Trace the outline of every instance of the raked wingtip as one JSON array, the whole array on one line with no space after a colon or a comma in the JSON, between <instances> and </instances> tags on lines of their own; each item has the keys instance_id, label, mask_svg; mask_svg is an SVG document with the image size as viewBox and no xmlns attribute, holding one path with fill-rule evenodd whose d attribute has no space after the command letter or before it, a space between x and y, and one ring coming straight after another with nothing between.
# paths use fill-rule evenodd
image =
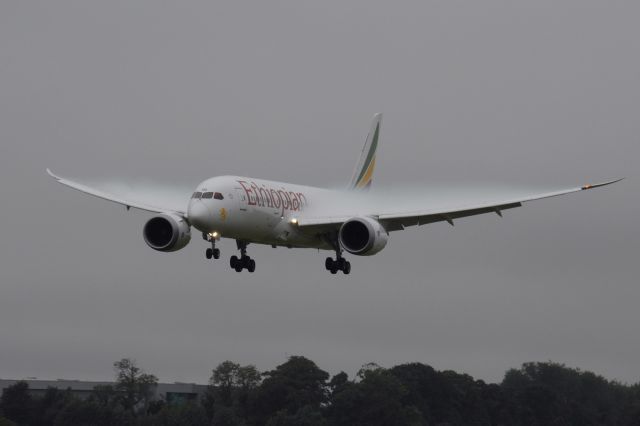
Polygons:
<instances>
[{"instance_id":1,"label":"raked wingtip","mask_svg":"<svg viewBox=\"0 0 640 426\"><path fill-rule=\"evenodd\" d=\"M624 177L604 182L594 184L590 184L584 185L580 188L583 190L586 190L604 186L610 185L621 181L625 179Z\"/></svg>"},{"instance_id":2,"label":"raked wingtip","mask_svg":"<svg viewBox=\"0 0 640 426\"><path fill-rule=\"evenodd\" d=\"M60 180L60 177L59 177L52 172L49 168L46 168L46 171L48 175L57 180Z\"/></svg>"}]
</instances>

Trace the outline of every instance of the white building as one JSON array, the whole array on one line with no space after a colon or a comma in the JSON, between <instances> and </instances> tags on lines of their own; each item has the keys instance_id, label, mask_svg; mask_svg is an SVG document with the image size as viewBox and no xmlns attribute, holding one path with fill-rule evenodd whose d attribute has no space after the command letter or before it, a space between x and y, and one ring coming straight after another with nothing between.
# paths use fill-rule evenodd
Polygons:
<instances>
[{"instance_id":1,"label":"white building","mask_svg":"<svg viewBox=\"0 0 640 426\"><path fill-rule=\"evenodd\" d=\"M29 387L29 393L34 396L42 396L48 388L56 388L60 390L70 390L72 394L80 398L85 399L91 394L96 386L114 386L115 382L85 381L57 379L59 380L49 380L27 379L23 380L5 379L0 379L0 396L4 391L4 389L17 383L22 381L27 383ZM163 400L169 403L178 403L191 400L199 400L206 391L207 386L198 384L177 382L175 383L158 383L154 390L152 400Z\"/></svg>"}]
</instances>

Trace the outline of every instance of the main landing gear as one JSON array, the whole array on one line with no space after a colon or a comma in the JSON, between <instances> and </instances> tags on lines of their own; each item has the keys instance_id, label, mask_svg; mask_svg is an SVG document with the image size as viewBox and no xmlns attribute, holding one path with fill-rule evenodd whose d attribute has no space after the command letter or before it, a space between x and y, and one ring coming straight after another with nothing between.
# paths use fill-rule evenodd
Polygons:
<instances>
[{"instance_id":1,"label":"main landing gear","mask_svg":"<svg viewBox=\"0 0 640 426\"><path fill-rule=\"evenodd\" d=\"M335 261L332 257L327 257L325 261L325 268L333 274L336 274L338 270L342 271L345 275L349 274L351 270L351 266L350 262L343 258L341 254L341 250L338 245L338 247L336 250L336 257Z\"/></svg>"},{"instance_id":2,"label":"main landing gear","mask_svg":"<svg viewBox=\"0 0 640 426\"><path fill-rule=\"evenodd\" d=\"M241 241L237 240L237 246L241 253L241 257L239 258L235 255L231 256L230 261L230 265L233 270L234 268L236 272L240 272L244 269L247 269L252 274L255 270L256 264L254 259L250 258L246 253L246 250L248 243Z\"/></svg>"},{"instance_id":3,"label":"main landing gear","mask_svg":"<svg viewBox=\"0 0 640 426\"><path fill-rule=\"evenodd\" d=\"M203 233L203 238L206 240L211 242L211 248L207 248L205 252L205 255L207 259L219 259L220 255L220 249L216 248L215 245L216 240L208 235Z\"/></svg>"}]
</instances>

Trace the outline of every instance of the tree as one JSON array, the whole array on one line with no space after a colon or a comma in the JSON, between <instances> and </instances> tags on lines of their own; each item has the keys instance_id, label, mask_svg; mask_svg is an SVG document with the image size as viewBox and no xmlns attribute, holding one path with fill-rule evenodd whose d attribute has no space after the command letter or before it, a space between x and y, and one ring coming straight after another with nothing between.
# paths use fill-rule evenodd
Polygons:
<instances>
[{"instance_id":1,"label":"tree","mask_svg":"<svg viewBox=\"0 0 640 426\"><path fill-rule=\"evenodd\" d=\"M230 361L224 361L215 368L210 379L208 388L201 402L209 418L214 419L215 424L237 424L249 416L248 404L252 393L261 381L261 376L254 365L243 366Z\"/></svg>"},{"instance_id":2,"label":"tree","mask_svg":"<svg viewBox=\"0 0 640 426\"><path fill-rule=\"evenodd\" d=\"M69 390L62 390L49 386L42 397L35 398L33 403L34 409L32 415L32 424L40 426L54 425L56 419L58 415L73 398Z\"/></svg>"},{"instance_id":3,"label":"tree","mask_svg":"<svg viewBox=\"0 0 640 426\"><path fill-rule=\"evenodd\" d=\"M114 363L114 368L116 372L116 382L115 389L118 393L122 404L125 410L134 414L141 403L146 407L158 382L156 376L145 373L142 369L137 366L136 361L126 358L124 358Z\"/></svg>"},{"instance_id":4,"label":"tree","mask_svg":"<svg viewBox=\"0 0 640 426\"><path fill-rule=\"evenodd\" d=\"M216 408L215 413L212 420L212 425L219 426L244 426L245 424L244 420L239 417L238 416L233 408L225 406L220 406Z\"/></svg>"},{"instance_id":5,"label":"tree","mask_svg":"<svg viewBox=\"0 0 640 426\"><path fill-rule=\"evenodd\" d=\"M258 371L254 365L248 365L239 367L237 371L236 385L240 388L246 390L254 388L260 383L261 379L261 375Z\"/></svg>"},{"instance_id":6,"label":"tree","mask_svg":"<svg viewBox=\"0 0 640 426\"><path fill-rule=\"evenodd\" d=\"M192 402L174 405L165 405L156 413L140 417L136 426L199 426L209 424L207 420L206 414L203 408L197 404Z\"/></svg>"},{"instance_id":7,"label":"tree","mask_svg":"<svg viewBox=\"0 0 640 426\"><path fill-rule=\"evenodd\" d=\"M509 395L510 403L522 423L598 425L609 424L635 424L629 419L635 400L632 389L615 382L610 382L603 378L592 373L569 368L562 364L547 362L545 363L524 363L520 369L512 369L507 372L501 386Z\"/></svg>"},{"instance_id":8,"label":"tree","mask_svg":"<svg viewBox=\"0 0 640 426\"><path fill-rule=\"evenodd\" d=\"M210 381L210 385L216 387L218 399L217 403L226 406L231 406L232 402L232 392L235 385L236 387L238 380L238 372L240 368L239 364L228 361L224 361L214 369Z\"/></svg>"},{"instance_id":9,"label":"tree","mask_svg":"<svg viewBox=\"0 0 640 426\"><path fill-rule=\"evenodd\" d=\"M275 370L264 373L265 379L257 390L253 410L257 417L256 421L259 425L266 423L271 416L283 409L289 415L293 415L303 407L308 406L317 411L328 402L328 390L326 382L330 375L319 368L313 361L301 356L292 356L284 364L277 366Z\"/></svg>"},{"instance_id":10,"label":"tree","mask_svg":"<svg viewBox=\"0 0 640 426\"><path fill-rule=\"evenodd\" d=\"M33 401L29 393L29 387L27 383L23 381L20 381L4 389L0 402L1 411L6 418L18 424L26 424L30 422L33 405Z\"/></svg>"},{"instance_id":11,"label":"tree","mask_svg":"<svg viewBox=\"0 0 640 426\"><path fill-rule=\"evenodd\" d=\"M115 407L119 401L118 394L112 385L98 385L93 388L93 391L89 398L92 401L103 407Z\"/></svg>"},{"instance_id":12,"label":"tree","mask_svg":"<svg viewBox=\"0 0 640 426\"><path fill-rule=\"evenodd\" d=\"M402 400L408 392L399 379L388 371L375 364L365 364L358 373L359 382L342 383L339 390L333 394L327 415L330 424L339 426L343 425L364 426L422 425L426 423L417 408L411 405L406 405Z\"/></svg>"},{"instance_id":13,"label":"tree","mask_svg":"<svg viewBox=\"0 0 640 426\"><path fill-rule=\"evenodd\" d=\"M282 410L278 412L270 418L266 426L327 426L327 423L322 414L318 409L310 406L305 406L300 409L294 414L288 414L286 410Z\"/></svg>"},{"instance_id":14,"label":"tree","mask_svg":"<svg viewBox=\"0 0 640 426\"><path fill-rule=\"evenodd\" d=\"M54 426L109 426L113 425L126 426L135 424L135 420L132 412L117 411L107 407L103 407L92 401L73 398L60 410L55 419Z\"/></svg>"},{"instance_id":15,"label":"tree","mask_svg":"<svg viewBox=\"0 0 640 426\"><path fill-rule=\"evenodd\" d=\"M331 395L334 395L338 393L348 386L350 382L349 381L348 376L343 370L341 372L332 377L328 385L329 390Z\"/></svg>"}]
</instances>

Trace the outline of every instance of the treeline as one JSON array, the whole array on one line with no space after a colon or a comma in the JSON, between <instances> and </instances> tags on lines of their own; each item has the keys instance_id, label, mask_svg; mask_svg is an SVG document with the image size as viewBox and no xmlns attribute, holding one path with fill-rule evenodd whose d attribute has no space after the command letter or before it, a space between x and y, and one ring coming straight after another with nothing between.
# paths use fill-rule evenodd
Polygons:
<instances>
[{"instance_id":1,"label":"treeline","mask_svg":"<svg viewBox=\"0 0 640 426\"><path fill-rule=\"evenodd\" d=\"M439 371L420 363L405 364L386 369L374 364L365 364L353 379L343 372L332 377L307 358L293 356L273 370L261 373L253 366L242 366L227 360L214 369L205 394L200 400L175 403L151 400L153 387L157 384L156 376L144 373L132 360L124 359L115 363L116 379L114 386L100 386L86 399L78 399L68 391L51 388L41 397L30 396L27 383L20 382L5 390L0 400L0 425L138 425L295 426L456 425L558 425L640 425L640 384L630 386L607 380L600 376L554 363L528 363L517 369L509 370L500 384L491 384L451 371Z\"/></svg>"}]
</instances>

